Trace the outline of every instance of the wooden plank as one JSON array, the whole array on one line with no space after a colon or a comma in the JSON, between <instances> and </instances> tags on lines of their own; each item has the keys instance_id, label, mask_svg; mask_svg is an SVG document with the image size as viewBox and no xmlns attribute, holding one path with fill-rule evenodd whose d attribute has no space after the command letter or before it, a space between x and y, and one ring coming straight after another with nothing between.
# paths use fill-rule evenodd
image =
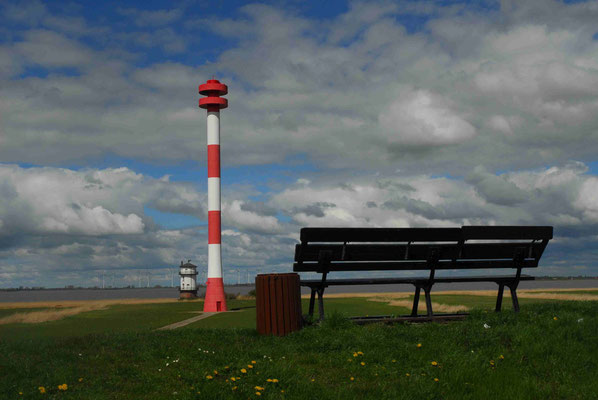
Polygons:
<instances>
[{"instance_id":1,"label":"wooden plank","mask_svg":"<svg viewBox=\"0 0 598 400\"><path fill-rule=\"evenodd\" d=\"M267 276L263 275L259 276L255 279L260 283L259 291L260 289L261 307L260 305L261 321L261 334L270 334L270 328L269 305L268 284L268 280Z\"/></svg>"},{"instance_id":2,"label":"wooden plank","mask_svg":"<svg viewBox=\"0 0 598 400\"><path fill-rule=\"evenodd\" d=\"M416 277L412 278L375 278L333 279L327 280L326 284L330 286L371 285L382 284L410 284L423 283L428 281L428 277ZM494 282L513 281L516 277L513 275L508 276L502 275L488 275L484 276L455 277L437 278L434 279L435 283L476 282ZM317 287L321 284L321 280L302 280L300 285L310 287ZM519 280L524 281L535 280L534 276L522 275Z\"/></svg>"},{"instance_id":3,"label":"wooden plank","mask_svg":"<svg viewBox=\"0 0 598 400\"><path fill-rule=\"evenodd\" d=\"M552 239L553 235L553 226L462 226L463 238L467 240L481 239L492 240L514 240L518 239L523 240L537 240Z\"/></svg>"},{"instance_id":4,"label":"wooden plank","mask_svg":"<svg viewBox=\"0 0 598 400\"><path fill-rule=\"evenodd\" d=\"M429 270L430 268L427 262L407 261L393 261L391 262L332 262L327 267L328 272L343 271L361 271L422 270ZM483 269L506 268L518 268L513 261L505 260L458 260L455 262L448 260L441 260L435 265L435 269L441 270L454 269ZM292 269L296 272L323 272L318 263L305 263L301 264L295 263ZM524 259L521 264L521 268L532 268L538 266L538 262L533 259Z\"/></svg>"},{"instance_id":5,"label":"wooden plank","mask_svg":"<svg viewBox=\"0 0 598 400\"><path fill-rule=\"evenodd\" d=\"M284 277L279 275L274 277L275 285L275 299L277 319L277 335L282 336L286 334L285 327L284 299L284 295L283 286Z\"/></svg>"},{"instance_id":6,"label":"wooden plank","mask_svg":"<svg viewBox=\"0 0 598 400\"><path fill-rule=\"evenodd\" d=\"M265 326L264 315L265 302L263 290L263 278L259 275L255 277L256 293L256 328L259 334L266 334Z\"/></svg>"},{"instance_id":7,"label":"wooden plank","mask_svg":"<svg viewBox=\"0 0 598 400\"><path fill-rule=\"evenodd\" d=\"M270 280L268 276L264 275L263 289L265 302L264 303L264 319L265 323L264 325L266 334L272 334L271 306L270 301Z\"/></svg>"},{"instance_id":8,"label":"wooden plank","mask_svg":"<svg viewBox=\"0 0 598 400\"><path fill-rule=\"evenodd\" d=\"M276 285L275 281L272 276L269 276L269 280L268 284L269 288L270 310L270 318L271 328L270 332L273 334L278 334L278 326L277 315L276 302L274 301L276 292Z\"/></svg>"},{"instance_id":9,"label":"wooden plank","mask_svg":"<svg viewBox=\"0 0 598 400\"><path fill-rule=\"evenodd\" d=\"M461 228L302 228L300 232L300 239L302 243L309 242L396 242L419 241L457 241L461 240Z\"/></svg>"},{"instance_id":10,"label":"wooden plank","mask_svg":"<svg viewBox=\"0 0 598 400\"><path fill-rule=\"evenodd\" d=\"M455 244L412 244L408 246L404 244L346 244L343 257L343 244L311 244L304 246L296 245L295 261L318 261L320 252L326 251L330 252L331 261L357 261L427 260L432 248L439 250L439 259L449 260L453 258L464 259L513 259L516 249L524 247L526 258L539 258L544 248L543 243L537 242L533 244L516 242L498 243L466 243L462 246ZM531 246L531 254L529 251Z\"/></svg>"}]
</instances>

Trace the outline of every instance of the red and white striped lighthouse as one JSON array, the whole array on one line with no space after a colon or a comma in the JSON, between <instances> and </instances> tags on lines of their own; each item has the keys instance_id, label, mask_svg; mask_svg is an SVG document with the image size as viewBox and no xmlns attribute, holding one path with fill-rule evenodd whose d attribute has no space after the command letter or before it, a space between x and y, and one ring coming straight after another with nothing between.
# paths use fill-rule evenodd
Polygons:
<instances>
[{"instance_id":1,"label":"red and white striped lighthouse","mask_svg":"<svg viewBox=\"0 0 598 400\"><path fill-rule=\"evenodd\" d=\"M214 78L199 86L199 94L207 96L199 100L199 107L207 110L207 138L208 182L208 269L207 286L203 312L214 312L227 311L227 308L223 284L221 258L221 207L220 184L220 110L228 107L228 100L219 96L228 94L228 87Z\"/></svg>"}]
</instances>

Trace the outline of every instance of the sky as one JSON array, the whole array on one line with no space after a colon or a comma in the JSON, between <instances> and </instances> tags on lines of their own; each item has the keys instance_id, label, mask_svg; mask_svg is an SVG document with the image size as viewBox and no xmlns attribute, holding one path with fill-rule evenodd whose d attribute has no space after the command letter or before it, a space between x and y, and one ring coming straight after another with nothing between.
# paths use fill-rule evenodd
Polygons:
<instances>
[{"instance_id":1,"label":"sky","mask_svg":"<svg viewBox=\"0 0 598 400\"><path fill-rule=\"evenodd\" d=\"M101 285L102 274L111 286L137 285L149 275L152 284L170 285L173 269L189 258L205 274L207 259L206 111L198 109L198 85L213 77L229 85L229 107L221 112L222 240L224 277L230 284L264 272L290 272L301 226L384 227L444 227L468 225L553 225L555 233L534 276L598 275L598 1L344 1L200 2L185 1L77 2L3 1L0 6L0 288L27 286Z\"/></svg>"}]
</instances>

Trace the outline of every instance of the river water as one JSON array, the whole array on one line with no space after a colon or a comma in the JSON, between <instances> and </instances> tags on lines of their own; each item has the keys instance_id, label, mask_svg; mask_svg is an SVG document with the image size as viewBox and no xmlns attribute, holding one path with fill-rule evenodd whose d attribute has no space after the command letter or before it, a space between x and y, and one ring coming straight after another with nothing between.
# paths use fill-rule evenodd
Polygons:
<instances>
[{"instance_id":1,"label":"river water","mask_svg":"<svg viewBox=\"0 0 598 400\"><path fill-rule=\"evenodd\" d=\"M0 302L28 302L51 301L82 300L128 299L178 298L179 292L177 288L124 288L122 289L64 289L24 290L12 291L0 290ZM598 288L598 279L574 280L546 280L524 281L519 284L519 289L567 289ZM329 287L325 293L347 293L370 292L374 293L389 292L413 292L413 285L366 285L362 286L345 286ZM434 285L434 291L457 290L492 290L497 289L497 285L490 282L482 282L480 283L439 283ZM237 285L233 286L225 286L226 293L246 294L253 289L254 285ZM308 289L302 287L302 293L309 293ZM199 288L200 293L206 288Z\"/></svg>"}]
</instances>

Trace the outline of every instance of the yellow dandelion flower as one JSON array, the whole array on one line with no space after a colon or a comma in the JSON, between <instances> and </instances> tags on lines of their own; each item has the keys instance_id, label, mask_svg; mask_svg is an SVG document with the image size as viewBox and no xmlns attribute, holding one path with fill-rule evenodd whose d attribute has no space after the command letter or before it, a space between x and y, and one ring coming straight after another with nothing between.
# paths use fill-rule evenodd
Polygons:
<instances>
[{"instance_id":1,"label":"yellow dandelion flower","mask_svg":"<svg viewBox=\"0 0 598 400\"><path fill-rule=\"evenodd\" d=\"M353 381L356 379L354 377L350 377L350 380Z\"/></svg>"},{"instance_id":2,"label":"yellow dandelion flower","mask_svg":"<svg viewBox=\"0 0 598 400\"><path fill-rule=\"evenodd\" d=\"M234 391L238 389L238 387L237 386L233 386L232 389Z\"/></svg>"},{"instance_id":3,"label":"yellow dandelion flower","mask_svg":"<svg viewBox=\"0 0 598 400\"><path fill-rule=\"evenodd\" d=\"M421 342L420 344L419 342L417 345L417 348L421 348L422 346Z\"/></svg>"},{"instance_id":4,"label":"yellow dandelion flower","mask_svg":"<svg viewBox=\"0 0 598 400\"><path fill-rule=\"evenodd\" d=\"M66 391L68 389L68 385L65 383L63 384L58 386L58 389L64 391Z\"/></svg>"},{"instance_id":5,"label":"yellow dandelion flower","mask_svg":"<svg viewBox=\"0 0 598 400\"><path fill-rule=\"evenodd\" d=\"M83 379L81 376L78 380L78 382L82 382L83 380Z\"/></svg>"},{"instance_id":6,"label":"yellow dandelion flower","mask_svg":"<svg viewBox=\"0 0 598 400\"><path fill-rule=\"evenodd\" d=\"M315 382L315 378L314 380L312 377L311 382Z\"/></svg>"},{"instance_id":7,"label":"yellow dandelion flower","mask_svg":"<svg viewBox=\"0 0 598 400\"><path fill-rule=\"evenodd\" d=\"M495 365L495 361L494 360L490 360L490 362L489 362L491 366L494 366Z\"/></svg>"},{"instance_id":8,"label":"yellow dandelion flower","mask_svg":"<svg viewBox=\"0 0 598 400\"><path fill-rule=\"evenodd\" d=\"M252 364L256 364L256 361L254 360L251 361Z\"/></svg>"},{"instance_id":9,"label":"yellow dandelion flower","mask_svg":"<svg viewBox=\"0 0 598 400\"><path fill-rule=\"evenodd\" d=\"M501 354L499 357L499 359L504 360L504 356Z\"/></svg>"},{"instance_id":10,"label":"yellow dandelion flower","mask_svg":"<svg viewBox=\"0 0 598 400\"><path fill-rule=\"evenodd\" d=\"M436 366L439 364L435 361L432 361L431 364L432 366Z\"/></svg>"},{"instance_id":11,"label":"yellow dandelion flower","mask_svg":"<svg viewBox=\"0 0 598 400\"><path fill-rule=\"evenodd\" d=\"M226 379L225 382L228 383L229 381L229 379Z\"/></svg>"},{"instance_id":12,"label":"yellow dandelion flower","mask_svg":"<svg viewBox=\"0 0 598 400\"><path fill-rule=\"evenodd\" d=\"M208 375L207 374L206 379L210 380L214 378L213 377L212 375Z\"/></svg>"},{"instance_id":13,"label":"yellow dandelion flower","mask_svg":"<svg viewBox=\"0 0 598 400\"><path fill-rule=\"evenodd\" d=\"M410 377L410 374L408 373L404 374L408 377Z\"/></svg>"},{"instance_id":14,"label":"yellow dandelion flower","mask_svg":"<svg viewBox=\"0 0 598 400\"><path fill-rule=\"evenodd\" d=\"M46 391L45 387L41 386L39 387L38 388L38 389L41 394L45 394L46 392Z\"/></svg>"},{"instance_id":15,"label":"yellow dandelion flower","mask_svg":"<svg viewBox=\"0 0 598 400\"><path fill-rule=\"evenodd\" d=\"M272 379L268 378L267 381L268 382L272 382Z\"/></svg>"},{"instance_id":16,"label":"yellow dandelion flower","mask_svg":"<svg viewBox=\"0 0 598 400\"><path fill-rule=\"evenodd\" d=\"M279 380L275 378L276 379L272 379L273 384L274 383L278 383L279 381Z\"/></svg>"},{"instance_id":17,"label":"yellow dandelion flower","mask_svg":"<svg viewBox=\"0 0 598 400\"><path fill-rule=\"evenodd\" d=\"M253 365L249 364L246 366L251 369L253 368Z\"/></svg>"},{"instance_id":18,"label":"yellow dandelion flower","mask_svg":"<svg viewBox=\"0 0 598 400\"><path fill-rule=\"evenodd\" d=\"M365 366L365 362L364 363L363 361L359 363L363 366Z\"/></svg>"},{"instance_id":19,"label":"yellow dandelion flower","mask_svg":"<svg viewBox=\"0 0 598 400\"><path fill-rule=\"evenodd\" d=\"M394 359L393 358L392 363L396 363L396 359Z\"/></svg>"},{"instance_id":20,"label":"yellow dandelion flower","mask_svg":"<svg viewBox=\"0 0 598 400\"><path fill-rule=\"evenodd\" d=\"M236 378L235 377L231 377L230 380L234 382L235 380L236 382Z\"/></svg>"},{"instance_id":21,"label":"yellow dandelion flower","mask_svg":"<svg viewBox=\"0 0 598 400\"><path fill-rule=\"evenodd\" d=\"M226 369L224 370L228 370L231 368L228 366L223 367Z\"/></svg>"},{"instance_id":22,"label":"yellow dandelion flower","mask_svg":"<svg viewBox=\"0 0 598 400\"><path fill-rule=\"evenodd\" d=\"M254 393L258 396L261 396L261 392L257 391Z\"/></svg>"},{"instance_id":23,"label":"yellow dandelion flower","mask_svg":"<svg viewBox=\"0 0 598 400\"><path fill-rule=\"evenodd\" d=\"M242 372L240 373L246 374L247 372L248 371L244 368L243 367L240 371Z\"/></svg>"},{"instance_id":24,"label":"yellow dandelion flower","mask_svg":"<svg viewBox=\"0 0 598 400\"><path fill-rule=\"evenodd\" d=\"M214 372L214 375L218 375L218 371L216 370L212 371Z\"/></svg>"},{"instance_id":25,"label":"yellow dandelion flower","mask_svg":"<svg viewBox=\"0 0 598 400\"><path fill-rule=\"evenodd\" d=\"M19 392L19 395L23 395L23 392Z\"/></svg>"},{"instance_id":26,"label":"yellow dandelion flower","mask_svg":"<svg viewBox=\"0 0 598 400\"><path fill-rule=\"evenodd\" d=\"M364 355L364 353L360 351L358 351L357 354L360 355Z\"/></svg>"},{"instance_id":27,"label":"yellow dandelion flower","mask_svg":"<svg viewBox=\"0 0 598 400\"><path fill-rule=\"evenodd\" d=\"M284 393L286 391L282 390L281 389L281 393Z\"/></svg>"},{"instance_id":28,"label":"yellow dandelion flower","mask_svg":"<svg viewBox=\"0 0 598 400\"><path fill-rule=\"evenodd\" d=\"M553 316L553 320L555 320L555 321L559 319L555 316L554 318Z\"/></svg>"},{"instance_id":29,"label":"yellow dandelion flower","mask_svg":"<svg viewBox=\"0 0 598 400\"><path fill-rule=\"evenodd\" d=\"M435 383L436 382L439 382L439 379L438 378L434 378Z\"/></svg>"},{"instance_id":30,"label":"yellow dandelion flower","mask_svg":"<svg viewBox=\"0 0 598 400\"><path fill-rule=\"evenodd\" d=\"M357 357L359 355L356 353L357 352L353 353L353 357Z\"/></svg>"}]
</instances>

